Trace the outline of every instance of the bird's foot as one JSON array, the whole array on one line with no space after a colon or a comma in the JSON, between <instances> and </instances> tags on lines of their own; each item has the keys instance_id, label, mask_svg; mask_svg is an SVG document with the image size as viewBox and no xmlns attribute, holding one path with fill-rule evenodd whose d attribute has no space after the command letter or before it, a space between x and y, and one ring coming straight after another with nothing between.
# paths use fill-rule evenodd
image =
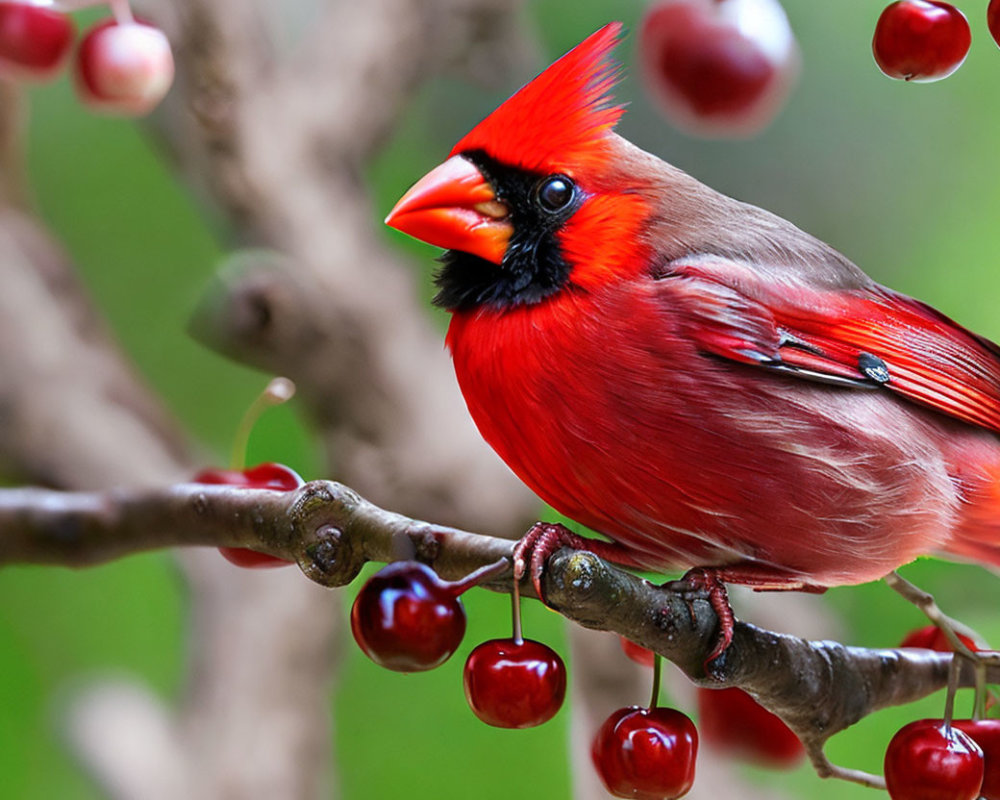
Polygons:
<instances>
[{"instance_id":1,"label":"bird's foot","mask_svg":"<svg viewBox=\"0 0 1000 800\"><path fill-rule=\"evenodd\" d=\"M548 559L563 547L592 552L599 557L626 566L637 566L626 550L616 543L587 538L574 533L562 524L554 523L536 522L515 545L513 552L513 569L515 581L520 581L527 571L537 596L544 602L542 579Z\"/></svg>"},{"instance_id":2,"label":"bird's foot","mask_svg":"<svg viewBox=\"0 0 1000 800\"><path fill-rule=\"evenodd\" d=\"M527 570L537 596L544 602L542 578L547 560L563 546L575 549L587 549L587 540L571 531L562 524L537 522L528 531L515 545L513 553L513 571L515 581L521 581Z\"/></svg>"},{"instance_id":3,"label":"bird's foot","mask_svg":"<svg viewBox=\"0 0 1000 800\"><path fill-rule=\"evenodd\" d=\"M695 618L693 604L696 599L706 599L717 616L719 628L717 638L712 650L702 663L707 672L711 672L709 665L726 651L732 641L735 621L735 616L729 601L726 587L716 570L705 568L696 568L688 571L681 579L667 583L666 588L681 592L686 603L693 622Z\"/></svg>"}]
</instances>

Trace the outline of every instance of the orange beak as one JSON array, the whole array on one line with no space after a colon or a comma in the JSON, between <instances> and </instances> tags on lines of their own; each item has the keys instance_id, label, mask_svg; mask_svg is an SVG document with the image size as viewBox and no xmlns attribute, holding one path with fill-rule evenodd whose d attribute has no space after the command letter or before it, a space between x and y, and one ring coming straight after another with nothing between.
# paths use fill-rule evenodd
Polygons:
<instances>
[{"instance_id":1,"label":"orange beak","mask_svg":"<svg viewBox=\"0 0 1000 800\"><path fill-rule=\"evenodd\" d=\"M420 240L439 247L467 252L499 265L502 260L513 230L507 206L497 200L495 193L480 171L468 160L460 156L453 156L420 179L397 203L385 220L386 224Z\"/></svg>"}]
</instances>

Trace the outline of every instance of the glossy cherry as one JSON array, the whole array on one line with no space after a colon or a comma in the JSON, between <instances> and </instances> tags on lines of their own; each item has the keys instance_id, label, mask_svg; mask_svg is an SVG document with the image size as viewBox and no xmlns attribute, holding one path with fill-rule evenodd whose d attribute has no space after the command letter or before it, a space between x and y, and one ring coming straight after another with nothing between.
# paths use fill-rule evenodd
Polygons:
<instances>
[{"instance_id":1,"label":"glossy cherry","mask_svg":"<svg viewBox=\"0 0 1000 800\"><path fill-rule=\"evenodd\" d=\"M980 795L988 800L1000 800L1000 719L983 719L981 720L954 720L952 725L970 736L983 751L984 759L984 776Z\"/></svg>"},{"instance_id":2,"label":"glossy cherry","mask_svg":"<svg viewBox=\"0 0 1000 800\"><path fill-rule=\"evenodd\" d=\"M557 653L545 644L529 639L517 640L511 638L489 640L477 646L470 654L464 667L463 678L465 694L471 709L480 720L497 727L518 729L537 726L551 719L562 706L566 688L566 671L563 661Z\"/></svg>"},{"instance_id":3,"label":"glossy cherry","mask_svg":"<svg viewBox=\"0 0 1000 800\"><path fill-rule=\"evenodd\" d=\"M45 80L55 76L70 51L74 33L74 25L68 16L56 10L25 0L0 0L0 75L25 80Z\"/></svg>"},{"instance_id":4,"label":"glossy cherry","mask_svg":"<svg viewBox=\"0 0 1000 800\"><path fill-rule=\"evenodd\" d=\"M131 116L140 116L148 113L163 99L173 82L174 64L170 45L165 35L157 27L138 21L123 23L111 19L99 23L88 30L79 44L74 62L77 93L82 103L96 110Z\"/></svg>"},{"instance_id":5,"label":"glossy cherry","mask_svg":"<svg viewBox=\"0 0 1000 800\"><path fill-rule=\"evenodd\" d=\"M222 469L207 469L200 472L193 478L193 482L198 483L283 491L294 490L303 484L303 480L296 472L285 466L274 462L266 462L244 470ZM293 563L272 555L245 548L220 547L219 552L234 565L246 568L264 568L286 566Z\"/></svg>"},{"instance_id":6,"label":"glossy cherry","mask_svg":"<svg viewBox=\"0 0 1000 800\"><path fill-rule=\"evenodd\" d=\"M654 666L655 654L654 652L637 644L623 636L619 636L620 645L625 655L633 661L638 664L652 668Z\"/></svg>"},{"instance_id":7,"label":"glossy cherry","mask_svg":"<svg viewBox=\"0 0 1000 800\"><path fill-rule=\"evenodd\" d=\"M791 768L801 762L805 755L805 750L800 740L781 719L757 703L753 697L741 689L733 687L721 689L698 688L697 692L698 708L698 724L702 741L731 756L762 766L774 768Z\"/></svg>"},{"instance_id":8,"label":"glossy cherry","mask_svg":"<svg viewBox=\"0 0 1000 800\"><path fill-rule=\"evenodd\" d=\"M990 0L987 10L987 22L988 28L995 42L1000 46L1000 0Z\"/></svg>"},{"instance_id":9,"label":"glossy cherry","mask_svg":"<svg viewBox=\"0 0 1000 800\"><path fill-rule=\"evenodd\" d=\"M351 611L351 628L355 639L361 648L375 663L392 670L403 672L425 671L438 666L448 659L459 646L466 630L466 617L464 608L458 596L469 585L443 581L426 565L413 561L401 561L386 565L368 580L358 593Z\"/></svg>"},{"instance_id":10,"label":"glossy cherry","mask_svg":"<svg viewBox=\"0 0 1000 800\"><path fill-rule=\"evenodd\" d=\"M974 800L979 796L984 777L984 761L982 749L964 732L948 725L941 719L924 719L910 723L899 730L890 741L885 755L884 770L888 792L892 800Z\"/></svg>"},{"instance_id":11,"label":"glossy cherry","mask_svg":"<svg viewBox=\"0 0 1000 800\"><path fill-rule=\"evenodd\" d=\"M935 625L928 625L909 632L898 646L929 649L940 652L952 652L952 646L941 629ZM974 651L978 649L974 641L969 637L961 633L957 633L958 638L970 649Z\"/></svg>"},{"instance_id":12,"label":"glossy cherry","mask_svg":"<svg viewBox=\"0 0 1000 800\"><path fill-rule=\"evenodd\" d=\"M877 22L872 45L875 61L883 73L892 78L916 82L927 82L939 80L953 73L964 61L971 43L971 28L962 12L950 4L939 0L897 0L883 10Z\"/></svg>"},{"instance_id":13,"label":"glossy cherry","mask_svg":"<svg viewBox=\"0 0 1000 800\"><path fill-rule=\"evenodd\" d=\"M752 135L767 125L780 110L797 75L799 62L798 46L781 5L777 0L660 0L650 5L639 27L639 58L645 85L658 106L676 126L696 135L738 137Z\"/></svg>"},{"instance_id":14,"label":"glossy cherry","mask_svg":"<svg viewBox=\"0 0 1000 800\"><path fill-rule=\"evenodd\" d=\"M682 797L693 785L698 744L698 734L692 721L680 711L664 707L644 708L634 706L619 709L611 714L598 731L591 748L592 760L602 781L610 793L617 797L639 800L669 800Z\"/></svg>"}]
</instances>

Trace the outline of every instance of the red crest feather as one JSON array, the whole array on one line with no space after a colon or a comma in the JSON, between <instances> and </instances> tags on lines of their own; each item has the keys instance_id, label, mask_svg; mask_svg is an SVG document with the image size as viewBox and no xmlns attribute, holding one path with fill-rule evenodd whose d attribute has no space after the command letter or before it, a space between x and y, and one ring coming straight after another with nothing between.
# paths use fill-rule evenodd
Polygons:
<instances>
[{"instance_id":1,"label":"red crest feather","mask_svg":"<svg viewBox=\"0 0 1000 800\"><path fill-rule=\"evenodd\" d=\"M575 166L587 168L605 157L607 136L623 113L623 106L614 103L610 93L618 78L618 67L609 57L620 38L623 24L612 22L598 30L551 65L502 104L456 144L451 155L480 149L502 163L544 173L569 171Z\"/></svg>"}]
</instances>

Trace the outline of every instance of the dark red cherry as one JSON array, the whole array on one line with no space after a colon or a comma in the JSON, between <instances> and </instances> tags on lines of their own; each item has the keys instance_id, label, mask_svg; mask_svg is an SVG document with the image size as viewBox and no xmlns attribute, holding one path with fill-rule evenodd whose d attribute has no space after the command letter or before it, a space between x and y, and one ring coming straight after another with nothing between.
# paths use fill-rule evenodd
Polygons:
<instances>
[{"instance_id":1,"label":"dark red cherry","mask_svg":"<svg viewBox=\"0 0 1000 800\"><path fill-rule=\"evenodd\" d=\"M982 749L965 732L949 726L939 719L924 719L910 723L899 730L889 743L884 759L884 771L888 792L892 800L974 800L979 796L984 777L984 761Z\"/></svg>"},{"instance_id":2,"label":"dark red cherry","mask_svg":"<svg viewBox=\"0 0 1000 800\"><path fill-rule=\"evenodd\" d=\"M284 491L296 489L304 483L303 479L291 468L275 462L265 462L243 470L221 469L208 468L195 475L194 481L199 483L218 484Z\"/></svg>"},{"instance_id":3,"label":"dark red cherry","mask_svg":"<svg viewBox=\"0 0 1000 800\"><path fill-rule=\"evenodd\" d=\"M639 28L639 59L645 86L657 105L675 125L696 135L737 137L751 135L765 127L781 108L798 73L798 47L782 7L776 0L657 0L649 5Z\"/></svg>"},{"instance_id":4,"label":"dark red cherry","mask_svg":"<svg viewBox=\"0 0 1000 800\"><path fill-rule=\"evenodd\" d=\"M73 40L74 26L70 18L57 10L24 0L0 1L0 74L21 79L46 79L54 76L68 54Z\"/></svg>"},{"instance_id":5,"label":"dark red cherry","mask_svg":"<svg viewBox=\"0 0 1000 800\"><path fill-rule=\"evenodd\" d=\"M952 725L970 736L983 751L984 759L984 777L980 792L981 796L987 800L1000 800L1000 719L985 719L981 720L954 720Z\"/></svg>"},{"instance_id":6,"label":"dark red cherry","mask_svg":"<svg viewBox=\"0 0 1000 800\"><path fill-rule=\"evenodd\" d=\"M1000 46L1000 0L990 0L987 10L987 20L988 28L995 42Z\"/></svg>"},{"instance_id":7,"label":"dark red cherry","mask_svg":"<svg viewBox=\"0 0 1000 800\"><path fill-rule=\"evenodd\" d=\"M942 630L935 625L928 625L909 632L898 646L929 649L940 652L952 652L952 647ZM974 651L978 649L972 638L958 632L958 638L970 649Z\"/></svg>"},{"instance_id":8,"label":"dark red cherry","mask_svg":"<svg viewBox=\"0 0 1000 800\"><path fill-rule=\"evenodd\" d=\"M653 651L647 649L623 636L619 636L620 645L625 655L633 661L638 664L649 667L653 667L655 658Z\"/></svg>"},{"instance_id":9,"label":"dark red cherry","mask_svg":"<svg viewBox=\"0 0 1000 800\"><path fill-rule=\"evenodd\" d=\"M875 61L883 73L892 78L916 82L927 82L939 80L953 73L964 61L971 43L971 28L962 12L950 4L939 0L897 0L884 9L877 22L872 44Z\"/></svg>"},{"instance_id":10,"label":"dark red cherry","mask_svg":"<svg viewBox=\"0 0 1000 800\"><path fill-rule=\"evenodd\" d=\"M470 653L464 668L463 678L466 697L471 709L479 719L490 725L503 728L525 728L537 726L551 719L559 710L563 702L566 686L566 671L563 661L556 652L546 645L533 640L495 639L480 644Z\"/></svg>"},{"instance_id":11,"label":"dark red cherry","mask_svg":"<svg viewBox=\"0 0 1000 800\"><path fill-rule=\"evenodd\" d=\"M371 577L358 593L351 611L351 628L355 639L361 648L375 663L392 670L403 672L425 671L439 666L451 656L460 644L466 630L466 615L458 594L468 586L443 581L426 565L412 561L401 561L388 564Z\"/></svg>"},{"instance_id":12,"label":"dark red cherry","mask_svg":"<svg viewBox=\"0 0 1000 800\"><path fill-rule=\"evenodd\" d=\"M192 480L197 483L283 491L293 490L304 484L301 477L294 471L284 465L272 462L265 462L245 470L219 469L208 469L200 471ZM234 565L246 568L265 568L285 566L294 563L275 556L245 548L227 547L220 547L219 552Z\"/></svg>"},{"instance_id":13,"label":"dark red cherry","mask_svg":"<svg viewBox=\"0 0 1000 800\"><path fill-rule=\"evenodd\" d=\"M694 725L686 715L674 709L659 707L649 709L633 706L616 710L601 726L592 744L592 760L605 786L613 796L638 800L673 800L686 794L693 785L698 744L698 736Z\"/></svg>"},{"instance_id":14,"label":"dark red cherry","mask_svg":"<svg viewBox=\"0 0 1000 800\"><path fill-rule=\"evenodd\" d=\"M757 703L753 697L741 689L733 687L721 689L698 688L698 721L701 738L706 743L734 757L763 766L775 768L791 768L801 762L805 755L805 750L800 740L781 719Z\"/></svg>"}]
</instances>

